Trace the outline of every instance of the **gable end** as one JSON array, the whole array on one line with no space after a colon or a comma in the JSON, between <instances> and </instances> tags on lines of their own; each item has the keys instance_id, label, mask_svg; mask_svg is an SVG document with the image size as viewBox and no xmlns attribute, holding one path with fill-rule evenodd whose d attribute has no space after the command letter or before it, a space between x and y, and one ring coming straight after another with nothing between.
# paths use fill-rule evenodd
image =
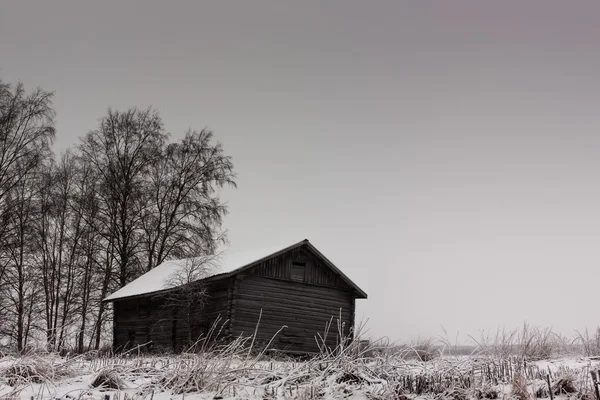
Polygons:
<instances>
[{"instance_id":1,"label":"gable end","mask_svg":"<svg viewBox=\"0 0 600 400\"><path fill-rule=\"evenodd\" d=\"M248 267L240 269L236 273L242 275L253 275L308 284L335 288L353 291L357 298L366 298L366 294L361 290L344 275L326 259L307 241L303 241L297 246L289 248L284 251L274 255Z\"/></svg>"}]
</instances>

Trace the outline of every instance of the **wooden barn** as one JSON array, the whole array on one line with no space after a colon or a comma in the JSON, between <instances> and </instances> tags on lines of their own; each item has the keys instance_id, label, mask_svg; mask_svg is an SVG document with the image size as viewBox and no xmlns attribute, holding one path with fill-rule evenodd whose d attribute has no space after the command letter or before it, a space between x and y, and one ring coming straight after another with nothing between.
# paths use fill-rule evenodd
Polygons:
<instances>
[{"instance_id":1,"label":"wooden barn","mask_svg":"<svg viewBox=\"0 0 600 400\"><path fill-rule=\"evenodd\" d=\"M289 353L316 353L323 342L330 348L335 348L343 336L351 339L355 320L355 300L368 298L364 292L306 239L291 246L228 254L217 261L214 269L205 271L201 278L191 283L174 283L173 276L182 276L181 272L191 265L189 260L168 261L160 265L104 299L114 304L113 347L116 351L150 343L154 349L181 351L211 332L211 327L217 327L220 338L226 340L241 336L252 336L256 331L255 344L262 345Z\"/></svg>"}]
</instances>

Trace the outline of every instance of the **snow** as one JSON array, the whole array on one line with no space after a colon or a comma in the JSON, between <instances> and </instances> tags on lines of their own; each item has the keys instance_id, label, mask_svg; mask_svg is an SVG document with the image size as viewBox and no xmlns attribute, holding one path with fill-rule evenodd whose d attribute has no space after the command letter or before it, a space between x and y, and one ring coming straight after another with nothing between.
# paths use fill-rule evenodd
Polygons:
<instances>
[{"instance_id":1,"label":"snow","mask_svg":"<svg viewBox=\"0 0 600 400\"><path fill-rule=\"evenodd\" d=\"M362 400L376 398L396 398L397 386L402 377L421 375L433 376L448 374L452 376L465 376L475 372L479 362L470 357L444 357L428 362L390 358L357 359L353 358L330 358L325 360L300 362L269 360L262 361L221 355L215 356L185 355L97 358L88 358L83 356L67 359L51 355L0 358L0 398L20 399L27 400L57 399L134 400L150 399L157 400L199 400L220 398L234 400L285 399L296 398L349 399ZM590 393L592 386L589 376L590 369L600 367L599 361L583 357L566 357L562 359L545 360L534 363L543 369L550 365L557 369L550 378L555 383L565 369L572 366L580 393ZM510 382L498 382L494 384L486 379L487 373L477 378L472 388L462 392L458 386L458 394L464 394L465 400L476 400L476 390L489 386L503 398L510 397L512 386ZM12 365L36 365L43 368L42 382L24 381L16 385L10 383L8 369ZM124 385L121 389L96 388L91 385L97 374L103 371L112 371L118 375ZM170 384L175 377L185 383L192 377L202 380L191 382L200 389L184 393L174 390ZM435 397L430 393L417 394L405 393L410 400L430 400ZM528 391L533 392L540 385L546 385L545 380L528 379ZM569 400L569 395L555 395L554 400ZM443 398L454 398L450 389Z\"/></svg>"},{"instance_id":2,"label":"snow","mask_svg":"<svg viewBox=\"0 0 600 400\"><path fill-rule=\"evenodd\" d=\"M175 278L183 273L195 259L185 259L183 260L172 260L164 262L145 274L105 298L105 302L123 298L161 291L172 287ZM203 274L202 278L206 278L222 274L230 273L242 268L254 262L269 256L291 246L289 243L284 245L270 247L239 252L225 253L210 262L211 266L208 269L207 273Z\"/></svg>"}]
</instances>

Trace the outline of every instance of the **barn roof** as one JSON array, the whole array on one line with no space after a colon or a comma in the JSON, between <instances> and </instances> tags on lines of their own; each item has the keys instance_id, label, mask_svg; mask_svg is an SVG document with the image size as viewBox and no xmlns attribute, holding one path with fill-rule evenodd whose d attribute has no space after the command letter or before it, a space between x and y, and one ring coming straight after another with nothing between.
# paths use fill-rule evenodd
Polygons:
<instances>
[{"instance_id":1,"label":"barn roof","mask_svg":"<svg viewBox=\"0 0 600 400\"><path fill-rule=\"evenodd\" d=\"M344 274L306 239L290 246L279 246L225 254L203 263L209 267L203 267L202 276L198 279L206 279L214 277L227 277L238 273L259 263L305 244L359 294L359 298L367 298L367 294L362 290ZM176 280L191 269L189 268L197 259L167 260L156 267L105 298L104 301L114 301L118 299L141 296L147 294L164 291L179 285Z\"/></svg>"}]
</instances>

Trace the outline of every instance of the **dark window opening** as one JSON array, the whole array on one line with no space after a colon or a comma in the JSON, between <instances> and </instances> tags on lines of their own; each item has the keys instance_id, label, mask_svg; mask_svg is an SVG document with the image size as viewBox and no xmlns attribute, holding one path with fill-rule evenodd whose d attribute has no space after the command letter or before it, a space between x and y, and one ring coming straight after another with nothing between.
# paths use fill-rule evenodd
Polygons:
<instances>
[{"instance_id":1,"label":"dark window opening","mask_svg":"<svg viewBox=\"0 0 600 400\"><path fill-rule=\"evenodd\" d=\"M291 273L291 279L297 281L304 281L305 279L305 269L306 263L304 262L292 262Z\"/></svg>"}]
</instances>

